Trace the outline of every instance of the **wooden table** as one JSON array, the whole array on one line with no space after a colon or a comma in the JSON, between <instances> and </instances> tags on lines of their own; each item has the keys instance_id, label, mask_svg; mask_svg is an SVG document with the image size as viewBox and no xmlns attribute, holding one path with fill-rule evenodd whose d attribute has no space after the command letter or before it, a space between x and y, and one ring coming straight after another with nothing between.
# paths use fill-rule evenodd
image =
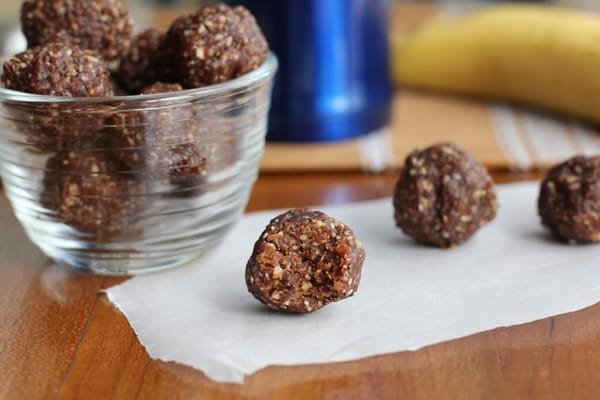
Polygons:
<instances>
[{"instance_id":1,"label":"wooden table","mask_svg":"<svg viewBox=\"0 0 600 400\"><path fill-rule=\"evenodd\" d=\"M310 399L492 399L537 398L591 399L600 397L600 304L580 311L509 328L502 328L427 347L418 351L389 354L351 362L322 365L266 368L247 378L243 385L220 384L207 379L201 372L182 365L154 361L149 358L124 316L109 303L101 290L123 281L123 278L108 278L82 275L54 266L27 238L15 219L0 188L0 400L43 399ZM261 176L255 187L248 210L341 203L389 196L396 178L394 174L372 175L355 173L273 174ZM432 12L431 7L405 8L396 11L393 35L400 36ZM494 178L500 182L535 177L535 175L495 173ZM178 12L157 12L158 26L166 26Z\"/></svg>"},{"instance_id":2,"label":"wooden table","mask_svg":"<svg viewBox=\"0 0 600 400\"><path fill-rule=\"evenodd\" d=\"M148 399L152 398L177 399L325 399L408 398L431 399L598 398L600 391L600 304L581 311L508 328L502 328L431 346L418 351L384 355L353 362L322 365L287 367L270 367L247 378L243 385L219 384L205 378L201 372L182 365L154 361L150 359L123 315L112 307L101 290L118 283L124 279L86 276L53 266L28 240L14 218L3 194L0 201L0 399ZM374 175L348 173L344 174L290 174L261 176L252 195L249 210L307 205L340 203L389 196L396 178L394 174ZM496 181L523 179L532 176L495 173Z\"/></svg>"}]
</instances>

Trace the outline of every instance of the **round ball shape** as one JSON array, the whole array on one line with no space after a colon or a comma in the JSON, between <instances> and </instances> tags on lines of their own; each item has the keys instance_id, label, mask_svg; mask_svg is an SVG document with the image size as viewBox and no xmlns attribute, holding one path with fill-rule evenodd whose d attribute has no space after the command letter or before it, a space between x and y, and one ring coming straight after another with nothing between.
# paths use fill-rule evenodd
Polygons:
<instances>
[{"instance_id":1,"label":"round ball shape","mask_svg":"<svg viewBox=\"0 0 600 400\"><path fill-rule=\"evenodd\" d=\"M268 54L268 45L254 18L249 11L242 7L231 8L225 4L219 3L215 5L201 7L197 12L179 17L172 24L167 32L160 51L161 63L161 74L160 79L173 82L179 82L189 88L199 87L224 82L256 69L264 62Z\"/></svg>"},{"instance_id":2,"label":"round ball shape","mask_svg":"<svg viewBox=\"0 0 600 400\"><path fill-rule=\"evenodd\" d=\"M123 0L27 0L22 4L21 15L21 21L22 29L30 47L40 46L51 42L60 41L71 43L83 49L94 50L106 60L114 60L129 47L132 30L132 23L127 9Z\"/></svg>"},{"instance_id":3,"label":"round ball shape","mask_svg":"<svg viewBox=\"0 0 600 400\"><path fill-rule=\"evenodd\" d=\"M145 192L144 184L123 174L124 167L104 152L96 151L82 151L78 152L61 152L50 158L47 164L43 183L44 189L41 195L41 203L50 210L54 210L63 222L81 231L93 234L100 240L131 235L133 223L138 213L144 209L147 198L139 195Z\"/></svg>"},{"instance_id":4,"label":"round ball shape","mask_svg":"<svg viewBox=\"0 0 600 400\"><path fill-rule=\"evenodd\" d=\"M255 244L253 252L246 266L246 281L249 292L261 302L271 308L280 311L305 313L317 310L329 303L351 296L357 290L360 280L362 266L365 256L365 250L350 228L321 212L304 209L295 209L286 212L272 219Z\"/></svg>"},{"instance_id":5,"label":"round ball shape","mask_svg":"<svg viewBox=\"0 0 600 400\"><path fill-rule=\"evenodd\" d=\"M30 93L55 96L78 97L105 97L114 95L114 91L108 71L95 53L86 50L82 50L75 46L62 43L50 43L44 46L32 48L16 55L4 63L2 79L5 86L10 89Z\"/></svg>"},{"instance_id":6,"label":"round ball shape","mask_svg":"<svg viewBox=\"0 0 600 400\"><path fill-rule=\"evenodd\" d=\"M570 243L581 243L600 242L600 156L591 157L577 156L566 161L552 168L547 174L541 185L538 201L538 212L544 225L550 229L557 238Z\"/></svg>"},{"instance_id":7,"label":"round ball shape","mask_svg":"<svg viewBox=\"0 0 600 400\"><path fill-rule=\"evenodd\" d=\"M396 224L408 235L414 238L417 242L442 248L456 247L471 237L477 230L495 217L497 209L497 203L492 180L484 167L464 149L452 143L443 143L433 145L423 150L417 150L408 155L399 179L396 184L393 200Z\"/></svg>"}]
</instances>

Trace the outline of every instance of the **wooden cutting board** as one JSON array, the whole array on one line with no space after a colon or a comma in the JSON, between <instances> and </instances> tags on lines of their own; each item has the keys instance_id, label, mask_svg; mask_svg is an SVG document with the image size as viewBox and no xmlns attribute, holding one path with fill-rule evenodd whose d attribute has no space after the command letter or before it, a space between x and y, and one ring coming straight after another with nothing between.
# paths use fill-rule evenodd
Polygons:
<instances>
[{"instance_id":1,"label":"wooden cutting board","mask_svg":"<svg viewBox=\"0 0 600 400\"><path fill-rule=\"evenodd\" d=\"M484 164L495 169L510 169L510 160L505 156L495 138L490 121L488 103L472 100L406 90L399 90L394 97L392 107L392 118L387 137L377 139L373 150L389 154L383 154L386 169L397 169L401 166L405 157L410 151L441 141L452 141L463 146L470 151ZM268 143L261 166L261 171L276 172L331 170L351 170L370 169L360 146L370 146L359 139L328 143L294 144Z\"/></svg>"}]
</instances>

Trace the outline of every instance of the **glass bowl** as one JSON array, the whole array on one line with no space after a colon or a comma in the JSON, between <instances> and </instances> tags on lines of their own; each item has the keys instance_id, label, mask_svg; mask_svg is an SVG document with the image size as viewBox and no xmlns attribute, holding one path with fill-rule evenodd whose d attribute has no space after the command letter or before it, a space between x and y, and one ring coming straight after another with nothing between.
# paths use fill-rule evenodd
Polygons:
<instances>
[{"instance_id":1,"label":"glass bowl","mask_svg":"<svg viewBox=\"0 0 600 400\"><path fill-rule=\"evenodd\" d=\"M243 213L256 178L264 147L272 83L278 64L272 53L261 67L243 76L222 84L170 93L102 98L73 98L45 96L0 89L0 170L6 194L18 219L33 243L59 264L95 273L111 275L128 275L174 267L197 257L215 247Z\"/></svg>"}]
</instances>

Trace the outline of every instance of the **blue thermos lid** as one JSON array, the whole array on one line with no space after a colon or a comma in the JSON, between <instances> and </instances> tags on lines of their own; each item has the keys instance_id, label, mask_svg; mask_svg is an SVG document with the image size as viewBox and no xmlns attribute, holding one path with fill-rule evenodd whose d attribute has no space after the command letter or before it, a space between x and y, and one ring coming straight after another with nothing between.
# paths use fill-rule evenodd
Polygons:
<instances>
[{"instance_id":1,"label":"blue thermos lid","mask_svg":"<svg viewBox=\"0 0 600 400\"><path fill-rule=\"evenodd\" d=\"M279 70L275 80L267 139L272 141L301 142L330 141L354 137L379 130L389 124L392 89L390 80L388 34L389 0L242 0L230 2L246 6L255 16L269 42L271 49L279 59Z\"/></svg>"}]
</instances>

